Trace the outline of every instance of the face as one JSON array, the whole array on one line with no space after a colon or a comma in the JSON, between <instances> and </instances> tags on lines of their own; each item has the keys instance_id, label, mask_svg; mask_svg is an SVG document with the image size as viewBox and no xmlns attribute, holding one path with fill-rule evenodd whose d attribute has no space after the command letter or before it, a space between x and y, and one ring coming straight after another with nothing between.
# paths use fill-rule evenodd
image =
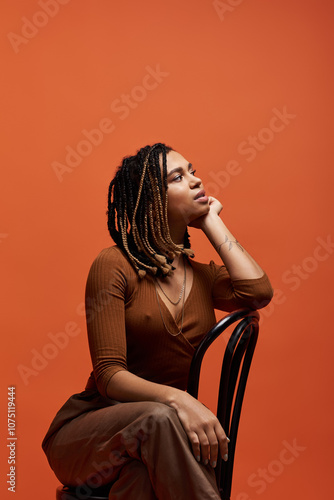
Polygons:
<instances>
[{"instance_id":1,"label":"face","mask_svg":"<svg viewBox=\"0 0 334 500\"><path fill-rule=\"evenodd\" d=\"M171 227L174 225L186 225L203 215L209 213L209 200L205 193L201 179L196 176L196 172L192 165L180 154L174 151L170 151L167 155L167 173L168 195L168 220Z\"/></svg>"}]
</instances>

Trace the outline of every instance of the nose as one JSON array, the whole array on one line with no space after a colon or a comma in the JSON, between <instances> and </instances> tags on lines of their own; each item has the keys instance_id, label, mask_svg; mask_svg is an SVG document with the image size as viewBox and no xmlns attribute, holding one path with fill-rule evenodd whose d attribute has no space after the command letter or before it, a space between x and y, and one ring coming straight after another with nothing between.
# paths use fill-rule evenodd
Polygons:
<instances>
[{"instance_id":1,"label":"nose","mask_svg":"<svg viewBox=\"0 0 334 500\"><path fill-rule=\"evenodd\" d=\"M195 188L200 186L201 185L202 185L202 179L194 175L191 175L191 177L190 184L191 188Z\"/></svg>"}]
</instances>

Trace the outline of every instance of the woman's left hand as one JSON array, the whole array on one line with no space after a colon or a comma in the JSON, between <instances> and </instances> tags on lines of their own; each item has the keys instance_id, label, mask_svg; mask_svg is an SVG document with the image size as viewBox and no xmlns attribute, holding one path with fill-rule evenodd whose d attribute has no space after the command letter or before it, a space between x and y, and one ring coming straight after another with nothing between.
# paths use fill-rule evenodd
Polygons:
<instances>
[{"instance_id":1,"label":"woman's left hand","mask_svg":"<svg viewBox=\"0 0 334 500\"><path fill-rule=\"evenodd\" d=\"M218 199L215 198L211 196L209 196L209 211L205 214L189 223L188 225L195 228L202 229L204 224L206 220L212 216L216 216L219 215L223 208L223 206Z\"/></svg>"}]
</instances>

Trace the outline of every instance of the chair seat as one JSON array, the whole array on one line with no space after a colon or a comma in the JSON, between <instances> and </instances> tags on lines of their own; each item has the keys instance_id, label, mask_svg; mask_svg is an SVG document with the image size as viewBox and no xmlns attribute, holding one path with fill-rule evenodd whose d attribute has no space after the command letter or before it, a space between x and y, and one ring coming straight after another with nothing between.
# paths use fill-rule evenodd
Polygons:
<instances>
[{"instance_id":1,"label":"chair seat","mask_svg":"<svg viewBox=\"0 0 334 500\"><path fill-rule=\"evenodd\" d=\"M109 485L101 487L92 489L91 496L87 496L90 494L88 492L84 493L76 490L76 488L71 488L64 486L58 486L56 493L56 500L82 500L83 498L86 500L108 500L108 494L110 489Z\"/></svg>"}]
</instances>

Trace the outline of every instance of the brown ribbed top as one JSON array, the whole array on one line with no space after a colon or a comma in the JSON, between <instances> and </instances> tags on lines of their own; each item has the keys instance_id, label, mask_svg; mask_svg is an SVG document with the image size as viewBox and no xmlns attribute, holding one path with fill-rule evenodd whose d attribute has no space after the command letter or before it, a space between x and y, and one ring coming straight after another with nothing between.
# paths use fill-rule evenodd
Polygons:
<instances>
[{"instance_id":1,"label":"brown ribbed top","mask_svg":"<svg viewBox=\"0 0 334 500\"><path fill-rule=\"evenodd\" d=\"M106 396L106 390L112 376L120 370L127 370L150 381L185 389L191 360L195 350L202 338L216 322L214 309L230 311L245 307L254 307L254 300L263 305L272 298L272 289L266 274L258 279L232 281L225 267L217 265L212 261L208 264L202 264L188 259L193 269L193 284L184 306L184 314L183 329L181 334L173 336L166 330L161 317L158 302L166 325L171 332L179 332L181 320L181 313L175 320L162 300L157 298L154 281L150 276L140 279L122 250L116 245L101 251L92 264L88 277L86 289L86 313L89 344L93 367L93 371L85 389L97 389L102 396Z\"/></svg>"}]
</instances>

